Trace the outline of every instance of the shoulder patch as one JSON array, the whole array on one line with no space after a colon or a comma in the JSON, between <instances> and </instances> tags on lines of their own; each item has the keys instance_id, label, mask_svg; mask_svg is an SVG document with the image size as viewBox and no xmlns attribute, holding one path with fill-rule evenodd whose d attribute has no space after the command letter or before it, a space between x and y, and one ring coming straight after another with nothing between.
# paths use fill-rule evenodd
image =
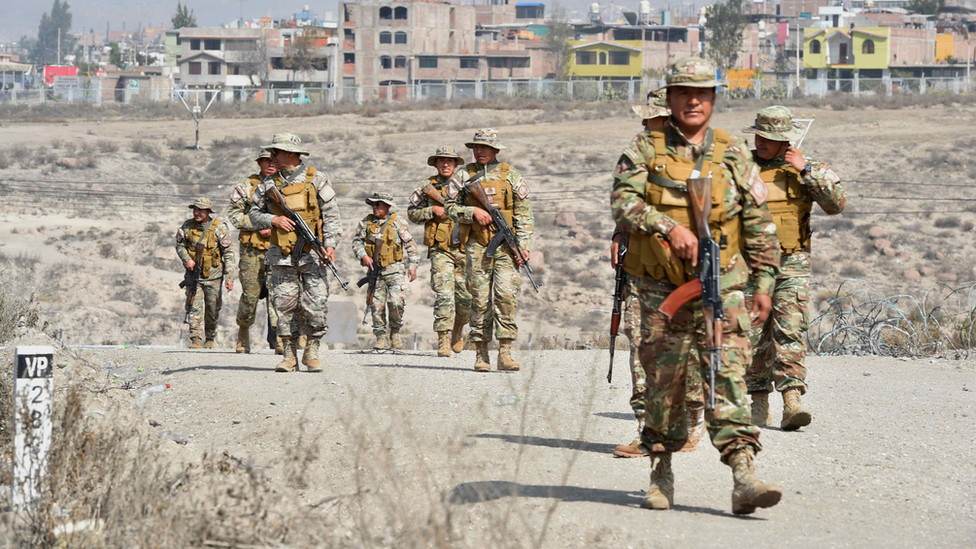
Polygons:
<instances>
[{"instance_id":1,"label":"shoulder patch","mask_svg":"<svg viewBox=\"0 0 976 549\"><path fill-rule=\"evenodd\" d=\"M411 195L409 200L411 205L416 207L421 204L421 195L419 190L415 190Z\"/></svg>"},{"instance_id":2,"label":"shoulder patch","mask_svg":"<svg viewBox=\"0 0 976 549\"><path fill-rule=\"evenodd\" d=\"M318 190L321 200L326 203L334 199L336 196L335 190L333 189L331 185L326 183Z\"/></svg>"},{"instance_id":3,"label":"shoulder patch","mask_svg":"<svg viewBox=\"0 0 976 549\"><path fill-rule=\"evenodd\" d=\"M237 184L232 192L230 199L232 203L240 202L246 199L247 191L243 189L241 184Z\"/></svg>"},{"instance_id":4,"label":"shoulder patch","mask_svg":"<svg viewBox=\"0 0 976 549\"><path fill-rule=\"evenodd\" d=\"M461 190L461 184L456 178L452 178L447 188L446 194L448 198L453 199L457 197Z\"/></svg>"},{"instance_id":5,"label":"shoulder patch","mask_svg":"<svg viewBox=\"0 0 976 549\"><path fill-rule=\"evenodd\" d=\"M754 165L750 177L750 194L754 199L757 206L761 206L766 201L769 193L765 183L760 176L758 167Z\"/></svg>"},{"instance_id":6,"label":"shoulder patch","mask_svg":"<svg viewBox=\"0 0 976 549\"><path fill-rule=\"evenodd\" d=\"M529 195L529 189L527 185L524 181L522 177L520 176L513 186L515 192L520 199L526 199Z\"/></svg>"},{"instance_id":7,"label":"shoulder patch","mask_svg":"<svg viewBox=\"0 0 976 549\"><path fill-rule=\"evenodd\" d=\"M622 154L617 163L613 173L613 177L618 178L624 174L634 169L634 165L631 157L627 154L628 150L626 148L623 154Z\"/></svg>"}]
</instances>

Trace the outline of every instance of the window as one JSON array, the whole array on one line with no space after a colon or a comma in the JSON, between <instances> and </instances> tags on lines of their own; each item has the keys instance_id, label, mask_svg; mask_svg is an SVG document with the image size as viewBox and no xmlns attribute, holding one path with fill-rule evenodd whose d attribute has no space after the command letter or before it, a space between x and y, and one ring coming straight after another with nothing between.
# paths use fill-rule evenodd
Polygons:
<instances>
[{"instance_id":1,"label":"window","mask_svg":"<svg viewBox=\"0 0 976 549\"><path fill-rule=\"evenodd\" d=\"M355 54L353 53L344 53L343 56L344 56L343 60L345 64L349 65L350 64L355 64Z\"/></svg>"},{"instance_id":2,"label":"window","mask_svg":"<svg viewBox=\"0 0 976 549\"><path fill-rule=\"evenodd\" d=\"M395 44L407 44L407 33L402 31L400 31L395 33Z\"/></svg>"},{"instance_id":3,"label":"window","mask_svg":"<svg viewBox=\"0 0 976 549\"><path fill-rule=\"evenodd\" d=\"M227 72L230 76L230 74L235 75L240 75L241 73L241 66L242 65L234 63L236 64L228 64L227 67Z\"/></svg>"},{"instance_id":4,"label":"window","mask_svg":"<svg viewBox=\"0 0 976 549\"><path fill-rule=\"evenodd\" d=\"M204 50L219 51L220 49L220 39L205 39L204 42Z\"/></svg>"},{"instance_id":5,"label":"window","mask_svg":"<svg viewBox=\"0 0 976 549\"><path fill-rule=\"evenodd\" d=\"M576 65L596 65L596 52L591 52L581 51L576 53Z\"/></svg>"},{"instance_id":6,"label":"window","mask_svg":"<svg viewBox=\"0 0 976 549\"><path fill-rule=\"evenodd\" d=\"M190 42L190 49L193 50L200 50L200 40L198 39L191 39Z\"/></svg>"},{"instance_id":7,"label":"window","mask_svg":"<svg viewBox=\"0 0 976 549\"><path fill-rule=\"evenodd\" d=\"M862 54L875 54L875 43L871 40L865 40L862 45Z\"/></svg>"},{"instance_id":8,"label":"window","mask_svg":"<svg viewBox=\"0 0 976 549\"><path fill-rule=\"evenodd\" d=\"M189 75L201 75L202 66L202 62L189 62Z\"/></svg>"},{"instance_id":9,"label":"window","mask_svg":"<svg viewBox=\"0 0 976 549\"><path fill-rule=\"evenodd\" d=\"M479 62L478 58L460 58L460 69L477 69Z\"/></svg>"},{"instance_id":10,"label":"window","mask_svg":"<svg viewBox=\"0 0 976 549\"><path fill-rule=\"evenodd\" d=\"M381 32L379 35L379 43L382 44L391 44L392 40L392 36L390 32Z\"/></svg>"},{"instance_id":11,"label":"window","mask_svg":"<svg viewBox=\"0 0 976 549\"><path fill-rule=\"evenodd\" d=\"M821 45L819 41L817 40L812 40L810 43L809 50L810 48L810 54L820 54L821 52Z\"/></svg>"},{"instance_id":12,"label":"window","mask_svg":"<svg viewBox=\"0 0 976 549\"><path fill-rule=\"evenodd\" d=\"M438 66L438 61L437 57L419 57L419 68L423 69L425 68L436 69Z\"/></svg>"},{"instance_id":13,"label":"window","mask_svg":"<svg viewBox=\"0 0 976 549\"><path fill-rule=\"evenodd\" d=\"M383 69L391 69L392 67L392 60L390 56L381 56L380 59L380 67Z\"/></svg>"},{"instance_id":14,"label":"window","mask_svg":"<svg viewBox=\"0 0 976 549\"><path fill-rule=\"evenodd\" d=\"M346 41L355 42L355 32L351 29L344 29L344 38Z\"/></svg>"},{"instance_id":15,"label":"window","mask_svg":"<svg viewBox=\"0 0 976 549\"><path fill-rule=\"evenodd\" d=\"M609 53L609 65L630 65L630 53L625 51L614 51Z\"/></svg>"},{"instance_id":16,"label":"window","mask_svg":"<svg viewBox=\"0 0 976 549\"><path fill-rule=\"evenodd\" d=\"M221 66L219 62L208 62L208 75L220 75Z\"/></svg>"},{"instance_id":17,"label":"window","mask_svg":"<svg viewBox=\"0 0 976 549\"><path fill-rule=\"evenodd\" d=\"M394 19L401 20L407 20L407 7L397 7L394 11Z\"/></svg>"},{"instance_id":18,"label":"window","mask_svg":"<svg viewBox=\"0 0 976 549\"><path fill-rule=\"evenodd\" d=\"M599 52L599 64L602 65L606 65L607 63L607 56L606 52Z\"/></svg>"},{"instance_id":19,"label":"window","mask_svg":"<svg viewBox=\"0 0 976 549\"><path fill-rule=\"evenodd\" d=\"M511 58L511 66L514 68L525 68L529 67L530 63L528 57L522 57L518 58Z\"/></svg>"},{"instance_id":20,"label":"window","mask_svg":"<svg viewBox=\"0 0 976 549\"><path fill-rule=\"evenodd\" d=\"M381 7L379 11L379 18L382 20L391 20L393 17L393 12L392 8L388 7Z\"/></svg>"},{"instance_id":21,"label":"window","mask_svg":"<svg viewBox=\"0 0 976 549\"><path fill-rule=\"evenodd\" d=\"M400 69L402 68L406 68L406 57L402 56L397 56L394 60L394 68Z\"/></svg>"}]
</instances>

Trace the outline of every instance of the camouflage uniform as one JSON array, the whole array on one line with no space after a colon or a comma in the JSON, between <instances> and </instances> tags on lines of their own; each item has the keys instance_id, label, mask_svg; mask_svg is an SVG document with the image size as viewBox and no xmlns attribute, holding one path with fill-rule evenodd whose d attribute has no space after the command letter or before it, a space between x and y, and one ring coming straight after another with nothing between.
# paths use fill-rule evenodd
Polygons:
<instances>
[{"instance_id":1,"label":"camouflage uniform","mask_svg":"<svg viewBox=\"0 0 976 549\"><path fill-rule=\"evenodd\" d=\"M192 302L189 317L189 329L191 340L198 341L203 338L211 345L215 338L220 310L222 306L222 284L225 277L232 279L235 275L234 264L236 260L231 241L230 230L224 221L214 218L211 213L212 224L208 232L214 239L205 246L204 254L212 254L219 259L220 265L210 268L205 264L201 271L198 289ZM192 218L182 224L176 234L176 251L183 265L195 257L195 247L199 238L208 238L200 235L209 222L198 223ZM199 200L189 207L196 207L210 209L210 200Z\"/></svg>"},{"instance_id":2,"label":"camouflage uniform","mask_svg":"<svg viewBox=\"0 0 976 549\"><path fill-rule=\"evenodd\" d=\"M391 211L388 221L376 219L371 213L359 223L352 244L352 250L360 261L367 255L367 245L373 246L383 238L382 232L390 234L384 249L392 256L401 258L390 260L387 264L374 267L381 269L375 290L371 310L373 333L379 341L388 335L398 334L402 326L405 303L404 292L406 283L405 278L406 271L415 269L420 260L418 248L410 233L406 222ZM375 195L367 200L368 205L377 199L392 204L392 200ZM387 325L387 309L390 323ZM390 250L390 240L394 246Z\"/></svg>"},{"instance_id":3,"label":"camouflage uniform","mask_svg":"<svg viewBox=\"0 0 976 549\"><path fill-rule=\"evenodd\" d=\"M274 228L270 247L266 255L265 264L271 267L271 290L278 315L277 334L296 346L301 331L307 336L317 352L318 341L328 332L327 319L329 289L327 278L328 268L320 263L317 257L306 244L296 264L290 254L281 249L284 245L290 253L294 242L295 233ZM255 230L270 228L276 207L265 195L272 185L278 188L288 201L289 197L304 196L306 202L299 214L318 211L317 219L306 220L313 229L318 231L325 247L334 249L341 234L341 227L338 203L327 174L301 163L294 168L279 171L261 182L252 197L252 207L248 215ZM301 140L290 134L275 135L273 144L264 148L309 154L300 148ZM289 349L285 348L285 356L289 357ZM307 199L314 195L314 204Z\"/></svg>"},{"instance_id":4,"label":"camouflage uniform","mask_svg":"<svg viewBox=\"0 0 976 549\"><path fill-rule=\"evenodd\" d=\"M776 221L782 250L781 263L773 293L773 310L765 325L751 329L750 336L754 352L753 360L745 378L750 395L768 394L771 389L784 393L795 388L802 396L807 390L805 361L808 318L810 263L810 242L809 215L814 201L829 215L839 214L845 209L847 197L838 177L830 167L808 156L803 156L808 169L800 173L785 161L784 156L765 161L754 152L754 158L771 192L768 203ZM755 125L743 131L774 141L788 141L799 139L803 129L795 125L789 108L776 106L759 111ZM746 295L747 303L751 303L752 287L751 283ZM760 424L765 424L766 417L754 419ZM774 196L778 187L782 200ZM768 406L760 411L768 415Z\"/></svg>"}]
</instances>

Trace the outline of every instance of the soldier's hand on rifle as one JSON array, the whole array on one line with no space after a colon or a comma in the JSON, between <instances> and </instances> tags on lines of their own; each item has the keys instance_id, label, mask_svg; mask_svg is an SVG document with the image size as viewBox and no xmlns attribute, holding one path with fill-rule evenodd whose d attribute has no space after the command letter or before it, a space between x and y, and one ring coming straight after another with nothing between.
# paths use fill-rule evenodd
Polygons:
<instances>
[{"instance_id":1,"label":"soldier's hand on rifle","mask_svg":"<svg viewBox=\"0 0 976 549\"><path fill-rule=\"evenodd\" d=\"M610 250L611 267L616 270L619 251L620 245L623 238L623 233L616 233L613 238Z\"/></svg>"},{"instance_id":2,"label":"soldier's hand on rifle","mask_svg":"<svg viewBox=\"0 0 976 549\"><path fill-rule=\"evenodd\" d=\"M772 303L771 296L767 295L757 295L759 294L753 296L753 305L750 313L750 317L753 325L763 325L771 313L772 307Z\"/></svg>"},{"instance_id":3,"label":"soldier's hand on rifle","mask_svg":"<svg viewBox=\"0 0 976 549\"><path fill-rule=\"evenodd\" d=\"M325 249L325 255L329 262L335 263L335 252L334 248L328 247L326 248Z\"/></svg>"},{"instance_id":4,"label":"soldier's hand on rifle","mask_svg":"<svg viewBox=\"0 0 976 549\"><path fill-rule=\"evenodd\" d=\"M444 207L439 205L434 205L431 209L433 215L435 219L439 221L443 221L447 219L447 216Z\"/></svg>"},{"instance_id":5,"label":"soldier's hand on rifle","mask_svg":"<svg viewBox=\"0 0 976 549\"><path fill-rule=\"evenodd\" d=\"M234 281L229 279L225 281L225 286L228 292L233 291Z\"/></svg>"},{"instance_id":6,"label":"soldier's hand on rifle","mask_svg":"<svg viewBox=\"0 0 976 549\"><path fill-rule=\"evenodd\" d=\"M361 260L361 265L365 266L371 270L373 269L373 259L369 255L365 255Z\"/></svg>"},{"instance_id":7,"label":"soldier's hand on rifle","mask_svg":"<svg viewBox=\"0 0 976 549\"><path fill-rule=\"evenodd\" d=\"M273 226L288 232L294 231L295 227L295 223L290 219L286 216L276 216L270 221Z\"/></svg>"},{"instance_id":8,"label":"soldier's hand on rifle","mask_svg":"<svg viewBox=\"0 0 976 549\"><path fill-rule=\"evenodd\" d=\"M789 146L784 158L785 162L798 171L802 171L806 165L806 161L801 153L795 147Z\"/></svg>"},{"instance_id":9,"label":"soldier's hand on rifle","mask_svg":"<svg viewBox=\"0 0 976 549\"><path fill-rule=\"evenodd\" d=\"M479 225L484 226L490 225L493 221L491 215L485 210L481 208L475 207L473 212L473 216L475 220Z\"/></svg>"},{"instance_id":10,"label":"soldier's hand on rifle","mask_svg":"<svg viewBox=\"0 0 976 549\"><path fill-rule=\"evenodd\" d=\"M271 236L271 229L266 229L258 231L258 234L263 238L270 238Z\"/></svg>"},{"instance_id":11,"label":"soldier's hand on rifle","mask_svg":"<svg viewBox=\"0 0 976 549\"><path fill-rule=\"evenodd\" d=\"M185 268L188 270L193 270L195 267L195 262L192 258L185 263Z\"/></svg>"},{"instance_id":12,"label":"soldier's hand on rifle","mask_svg":"<svg viewBox=\"0 0 976 549\"><path fill-rule=\"evenodd\" d=\"M521 257L517 254L514 255L515 262L518 267L522 267L524 263L528 263L530 256L530 252L526 250L521 250Z\"/></svg>"},{"instance_id":13,"label":"soldier's hand on rifle","mask_svg":"<svg viewBox=\"0 0 976 549\"><path fill-rule=\"evenodd\" d=\"M417 273L416 269L412 269L408 270L408 280L409 282L413 282L417 277Z\"/></svg>"},{"instance_id":14,"label":"soldier's hand on rifle","mask_svg":"<svg viewBox=\"0 0 976 549\"><path fill-rule=\"evenodd\" d=\"M668 235L671 245L671 249L679 258L691 261L692 266L697 266L699 246L697 237L688 229L681 225L676 225L669 231Z\"/></svg>"}]
</instances>

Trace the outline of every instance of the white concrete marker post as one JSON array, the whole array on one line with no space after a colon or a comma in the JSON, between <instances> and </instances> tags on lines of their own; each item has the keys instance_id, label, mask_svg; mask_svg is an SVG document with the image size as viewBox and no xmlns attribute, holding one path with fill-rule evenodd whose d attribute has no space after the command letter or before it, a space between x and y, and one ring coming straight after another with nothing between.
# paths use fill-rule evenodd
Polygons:
<instances>
[{"instance_id":1,"label":"white concrete marker post","mask_svg":"<svg viewBox=\"0 0 976 549\"><path fill-rule=\"evenodd\" d=\"M42 479L45 473L52 435L52 424L53 362L54 350L52 346L19 346L15 348L14 421L14 454L11 492L15 510L36 503L39 498Z\"/></svg>"}]
</instances>

